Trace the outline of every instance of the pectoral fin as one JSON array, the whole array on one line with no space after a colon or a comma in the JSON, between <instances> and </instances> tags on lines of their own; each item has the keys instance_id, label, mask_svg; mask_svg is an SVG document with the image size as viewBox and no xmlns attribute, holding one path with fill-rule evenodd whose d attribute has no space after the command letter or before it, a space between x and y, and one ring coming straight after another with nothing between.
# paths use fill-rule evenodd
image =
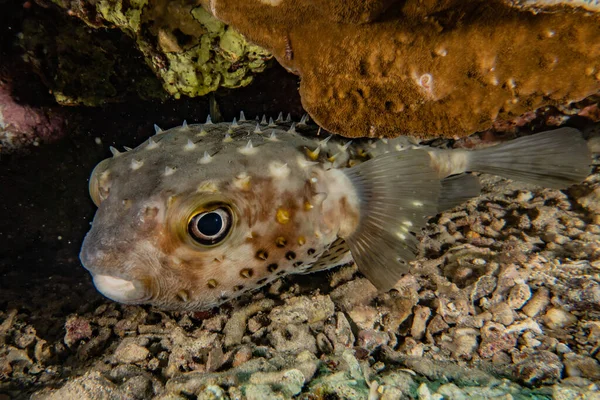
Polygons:
<instances>
[{"instance_id":1,"label":"pectoral fin","mask_svg":"<svg viewBox=\"0 0 600 400\"><path fill-rule=\"evenodd\" d=\"M427 217L436 214L441 191L441 183L431 165L430 157L426 151L417 149L398 152L393 152L382 155L344 171L352 182L359 198L360 210L360 219L357 229L348 237L344 238L360 271L380 290L390 290L402 276L409 272L409 261L413 260L418 252L418 241L414 234L426 225Z\"/></svg>"}]
</instances>

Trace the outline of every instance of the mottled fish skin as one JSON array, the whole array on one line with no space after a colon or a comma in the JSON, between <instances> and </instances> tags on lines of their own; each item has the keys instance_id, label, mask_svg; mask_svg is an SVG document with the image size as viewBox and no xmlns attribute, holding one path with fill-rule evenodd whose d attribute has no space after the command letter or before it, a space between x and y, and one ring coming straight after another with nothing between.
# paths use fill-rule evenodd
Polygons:
<instances>
[{"instance_id":1,"label":"mottled fish skin","mask_svg":"<svg viewBox=\"0 0 600 400\"><path fill-rule=\"evenodd\" d=\"M242 121L234 123L187 125L160 132L139 147L106 160L97 166L91 177L90 190L99 206L91 230L85 238L81 254L82 263L92 274L99 290L109 298L123 303L149 303L165 309L201 309L217 305L287 274L305 272L320 259L337 237L341 228L357 218L352 209L352 192L347 178L336 170L326 168L311 151L320 148L317 141L298 135L291 123L262 123ZM231 208L233 225L229 236L216 246L204 246L191 239L187 230L188 221L196 213L220 205ZM339 146L340 158L349 159L348 149ZM347 254L342 261L350 260Z\"/></svg>"},{"instance_id":2,"label":"mottled fish skin","mask_svg":"<svg viewBox=\"0 0 600 400\"><path fill-rule=\"evenodd\" d=\"M489 154L459 150L423 149L407 138L378 141L359 141L352 144L315 135L315 128L307 126L304 119L296 125L289 121L246 121L242 116L239 121L230 123L187 125L161 131L135 149L121 153L113 150L114 156L100 163L93 171L90 180L90 193L98 208L90 231L84 241L80 257L85 268L89 270L99 291L115 301L131 304L151 304L163 309L198 310L213 307L288 274L305 273L326 269L355 260L361 270L379 289L388 290L408 269L408 262L417 254L415 232L425 225L427 217L479 194L476 176L465 174L474 164L481 170L491 167L500 172L510 168L504 160L505 152L499 149L500 157L489 165L483 161ZM577 182L587 176L584 144L575 140L577 147L567 149L582 159L564 164L576 171L555 181L555 170L548 171L548 185L560 187ZM206 240L194 239L196 223L204 215L218 213L222 222L229 218L232 223L219 225L228 228ZM557 134L548 138L552 156L557 143ZM507 174L511 177L531 168L526 164ZM536 161L535 166L544 172L543 163ZM407 175L397 174L398 164Z\"/></svg>"}]
</instances>

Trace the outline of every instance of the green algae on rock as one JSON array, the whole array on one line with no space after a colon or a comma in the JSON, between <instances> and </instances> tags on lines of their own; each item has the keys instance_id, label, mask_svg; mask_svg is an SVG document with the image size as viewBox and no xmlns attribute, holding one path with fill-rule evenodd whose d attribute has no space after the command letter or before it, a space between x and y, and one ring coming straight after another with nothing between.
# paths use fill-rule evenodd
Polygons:
<instances>
[{"instance_id":1,"label":"green algae on rock","mask_svg":"<svg viewBox=\"0 0 600 400\"><path fill-rule=\"evenodd\" d=\"M248 42L241 34L217 20L200 7L181 1L166 1L150 2L143 0L124 2L111 0L85 1L54 0L54 3L67 10L68 14L76 16L93 28L117 28L134 39L135 45L142 53L146 62L160 80L165 91L176 98L184 95L192 97L204 95L221 87L234 88L245 86L251 82L255 73L263 72L272 56L265 50Z\"/></svg>"},{"instance_id":2,"label":"green algae on rock","mask_svg":"<svg viewBox=\"0 0 600 400\"><path fill-rule=\"evenodd\" d=\"M257 46L248 43L242 35L217 20L199 6L191 10L191 15L206 30L198 39L198 43L178 51L175 45L171 50L167 44L168 39L164 39L161 44L170 67L159 73L165 84L165 89L177 98L181 93L191 97L203 95L216 90L221 86L228 88L235 88L248 85L253 79L253 73L262 71L266 66L266 62L271 56L264 50ZM169 35L165 30L161 30L164 38Z\"/></svg>"}]
</instances>

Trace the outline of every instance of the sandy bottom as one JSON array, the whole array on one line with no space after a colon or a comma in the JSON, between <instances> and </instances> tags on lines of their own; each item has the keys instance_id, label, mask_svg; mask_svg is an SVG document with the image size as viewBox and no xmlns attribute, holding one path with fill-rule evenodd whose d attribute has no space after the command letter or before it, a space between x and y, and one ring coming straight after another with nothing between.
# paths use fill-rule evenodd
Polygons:
<instances>
[{"instance_id":1,"label":"sandy bottom","mask_svg":"<svg viewBox=\"0 0 600 400\"><path fill-rule=\"evenodd\" d=\"M74 258L73 274L32 279L25 288L3 288L0 294L0 400L25 398L42 399L245 399L389 399L554 398L559 399L600 398L600 174L597 162L593 174L582 184L563 191L541 189L483 175L483 196L433 218L422 237L423 257L414 264L414 274L404 277L392 292L381 295L350 265L329 272L283 279L250 296L211 312L168 313L148 307L123 306L101 298ZM12 274L28 274L25 268Z\"/></svg>"}]
</instances>

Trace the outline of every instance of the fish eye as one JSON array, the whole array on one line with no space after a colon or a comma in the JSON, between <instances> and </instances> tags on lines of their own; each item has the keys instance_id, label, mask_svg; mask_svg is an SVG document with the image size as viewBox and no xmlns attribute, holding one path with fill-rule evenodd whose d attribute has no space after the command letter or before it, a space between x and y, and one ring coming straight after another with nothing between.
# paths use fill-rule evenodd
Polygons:
<instances>
[{"instance_id":1,"label":"fish eye","mask_svg":"<svg viewBox=\"0 0 600 400\"><path fill-rule=\"evenodd\" d=\"M225 239L230 230L232 223L231 213L229 209L224 207L220 207L209 211L198 213L192 216L188 224L188 231L191 237L197 242L202 245L215 245Z\"/></svg>"}]
</instances>

